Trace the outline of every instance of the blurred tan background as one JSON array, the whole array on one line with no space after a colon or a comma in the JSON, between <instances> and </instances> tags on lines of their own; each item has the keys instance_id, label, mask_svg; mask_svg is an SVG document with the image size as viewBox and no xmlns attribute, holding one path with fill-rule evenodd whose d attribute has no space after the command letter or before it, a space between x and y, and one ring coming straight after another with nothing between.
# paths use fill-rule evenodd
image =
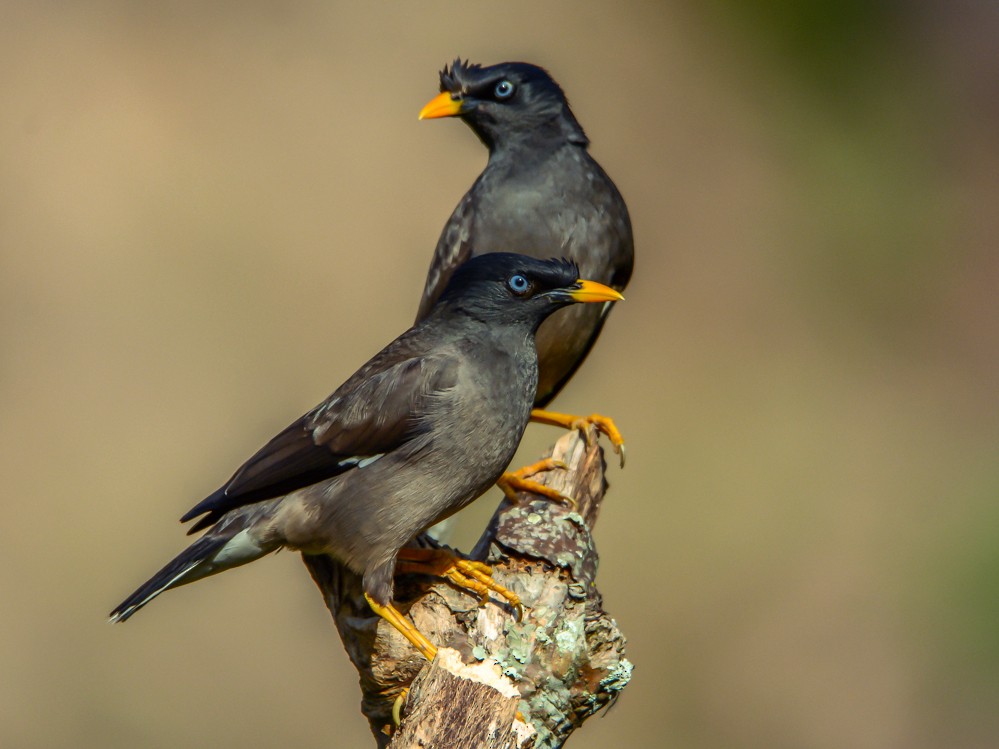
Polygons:
<instances>
[{"instance_id":1,"label":"blurred tan background","mask_svg":"<svg viewBox=\"0 0 999 749\"><path fill-rule=\"evenodd\" d=\"M287 553L165 595L125 626L108 626L105 613L186 543L176 518L221 482L268 437L317 402L412 320L430 255L444 220L485 163L485 151L461 122L417 122L416 113L437 90L437 70L457 54L485 63L519 58L545 65L565 88L600 160L630 203L638 252L637 275L589 362L557 405L615 415L628 440L628 467L609 471L612 490L597 529L605 603L629 637L635 678L616 706L576 735L574 747L869 749L994 746L999 732L999 171L999 18L994 4L971 2L613 2L403 3L366 10L351 2L132 3L3 3L0 27L0 458L5 510L0 532L0 747L122 747L371 746L352 671L298 555ZM499 497L494 493L463 516L460 539L472 540ZM521 457L532 457L558 433L532 426Z\"/></svg>"}]
</instances>

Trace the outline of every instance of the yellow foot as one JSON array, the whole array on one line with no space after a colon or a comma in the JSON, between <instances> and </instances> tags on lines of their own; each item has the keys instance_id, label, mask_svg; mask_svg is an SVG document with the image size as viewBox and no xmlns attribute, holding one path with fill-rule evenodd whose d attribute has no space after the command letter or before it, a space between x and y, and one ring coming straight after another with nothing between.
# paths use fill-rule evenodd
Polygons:
<instances>
[{"instance_id":1,"label":"yellow foot","mask_svg":"<svg viewBox=\"0 0 999 749\"><path fill-rule=\"evenodd\" d=\"M600 432L606 435L610 440L615 453L619 455L622 469L625 463L625 453L623 437L612 419L598 414L592 414L588 416L579 416L537 409L533 409L531 413L531 421L554 426L560 426L566 429L575 429L586 430L587 425L593 425Z\"/></svg>"},{"instance_id":2,"label":"yellow foot","mask_svg":"<svg viewBox=\"0 0 999 749\"><path fill-rule=\"evenodd\" d=\"M385 619L415 646L428 661L433 661L438 649L408 620L390 603L383 605L378 603L366 593L365 598L374 612Z\"/></svg>"},{"instance_id":3,"label":"yellow foot","mask_svg":"<svg viewBox=\"0 0 999 749\"><path fill-rule=\"evenodd\" d=\"M410 691L408 687L403 687L393 704L392 713L393 722L395 727L398 728L401 723L401 712Z\"/></svg>"},{"instance_id":4,"label":"yellow foot","mask_svg":"<svg viewBox=\"0 0 999 749\"><path fill-rule=\"evenodd\" d=\"M564 469L568 467L563 461L552 458L548 458L521 468L516 471L504 473L497 482L498 486L512 503L519 503L518 492L529 492L554 501L567 504L577 510L577 501L573 498L529 478L535 474L557 468Z\"/></svg>"},{"instance_id":5,"label":"yellow foot","mask_svg":"<svg viewBox=\"0 0 999 749\"><path fill-rule=\"evenodd\" d=\"M492 577L492 568L481 562L465 559L443 549L402 548L397 557L396 573L413 573L430 575L445 578L458 586L474 592L479 596L481 605L488 602L490 590L505 599L513 608L518 621L523 618L524 607L518 595L496 582Z\"/></svg>"}]
</instances>

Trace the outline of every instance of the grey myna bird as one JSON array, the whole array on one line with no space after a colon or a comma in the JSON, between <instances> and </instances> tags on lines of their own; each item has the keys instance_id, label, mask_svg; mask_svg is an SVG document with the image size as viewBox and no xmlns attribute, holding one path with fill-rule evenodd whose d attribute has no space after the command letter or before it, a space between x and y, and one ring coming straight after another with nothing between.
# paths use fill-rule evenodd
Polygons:
<instances>
[{"instance_id":1,"label":"grey myna bird","mask_svg":"<svg viewBox=\"0 0 999 749\"><path fill-rule=\"evenodd\" d=\"M459 116L489 149L488 164L453 212L441 234L429 270L417 318L427 317L457 267L471 258L509 249L542 259L551 255L553 248L576 259L583 276L623 291L633 268L633 237L627 206L613 182L587 151L589 141L571 110L563 91L545 70L530 64L513 62L484 67L458 61L440 71L440 93L420 111L420 119ZM532 420L571 428L589 420L610 437L623 462L623 441L612 420L595 414L585 418L542 410L560 391L586 357L599 334L612 304L597 307L577 307L555 314L541 326L537 338L540 373ZM506 474L520 487L538 491L538 484L517 481L515 475Z\"/></svg>"},{"instance_id":2,"label":"grey myna bird","mask_svg":"<svg viewBox=\"0 0 999 749\"><path fill-rule=\"evenodd\" d=\"M404 559L407 571L426 567L479 590L494 589L519 606L516 597L490 581L486 565L460 560L442 565L440 551L400 550L415 535L476 499L496 481L514 454L529 418L538 374L534 335L541 322L557 309L575 302L603 302L622 298L619 293L598 283L579 279L575 263L502 253L480 257L462 266L424 319L384 348L325 400L267 443L222 486L183 516L182 521L199 518L189 532L208 531L118 606L111 615L113 621L125 620L163 591L254 560L281 548L331 555L362 576L365 595L373 610L386 619L430 659L437 650L392 604L396 559Z\"/></svg>"}]
</instances>

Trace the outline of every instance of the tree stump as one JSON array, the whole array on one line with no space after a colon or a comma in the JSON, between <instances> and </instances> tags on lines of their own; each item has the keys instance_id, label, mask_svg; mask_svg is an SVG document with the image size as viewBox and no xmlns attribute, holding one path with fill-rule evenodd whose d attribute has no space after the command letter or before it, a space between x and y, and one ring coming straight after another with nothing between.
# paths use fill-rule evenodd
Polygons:
<instances>
[{"instance_id":1,"label":"tree stump","mask_svg":"<svg viewBox=\"0 0 999 749\"><path fill-rule=\"evenodd\" d=\"M360 578L329 557L302 555L306 565L321 591L348 653L360 676L362 707L380 748L434 747L492 749L547 749L560 746L583 721L616 699L631 677L632 665L624 656L625 637L604 610L595 582L598 558L591 534L606 490L603 454L593 430L569 432L556 443L548 455L566 462L568 470L553 470L534 478L576 499L576 509L526 494L515 504L504 499L469 557L490 563L496 580L520 596L526 611L519 622L510 607L495 596L483 606L475 595L443 581L413 574L396 577L395 605L441 650L431 665L394 629L370 610L363 596ZM392 712L398 696L411 685L400 726L395 729ZM435 542L423 535L415 543L423 546Z\"/></svg>"}]
</instances>

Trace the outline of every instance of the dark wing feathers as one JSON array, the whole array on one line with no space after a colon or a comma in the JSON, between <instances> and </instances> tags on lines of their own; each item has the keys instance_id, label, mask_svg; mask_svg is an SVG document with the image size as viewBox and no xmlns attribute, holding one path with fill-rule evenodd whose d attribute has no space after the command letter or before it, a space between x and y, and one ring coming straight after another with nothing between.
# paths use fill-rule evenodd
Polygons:
<instances>
[{"instance_id":1,"label":"dark wing feathers","mask_svg":"<svg viewBox=\"0 0 999 749\"><path fill-rule=\"evenodd\" d=\"M471 258L473 250L471 239L473 219L476 211L476 200L473 187L458 204L441 233L429 269L416 320L422 320L427 316L442 293L454 271Z\"/></svg>"},{"instance_id":2,"label":"dark wing feathers","mask_svg":"<svg viewBox=\"0 0 999 749\"><path fill-rule=\"evenodd\" d=\"M445 357L408 356L399 360L390 355L401 352L385 350L352 377L324 402L277 435L244 464L225 485L199 503L181 518L182 523L205 514L188 532L192 533L215 524L225 512L239 507L277 497L356 468L357 459L391 451L419 432L423 398L430 393L442 390L453 384L454 371ZM393 348L397 349L406 342L400 339Z\"/></svg>"},{"instance_id":3,"label":"dark wing feathers","mask_svg":"<svg viewBox=\"0 0 999 749\"><path fill-rule=\"evenodd\" d=\"M212 525L228 510L272 498L336 475L347 469L337 464L342 458L333 454L323 446L317 445L306 423L307 417L302 417L271 440L243 465L225 485L204 499L182 517L182 523L208 512L187 533L194 533Z\"/></svg>"},{"instance_id":4,"label":"dark wing feathers","mask_svg":"<svg viewBox=\"0 0 999 749\"><path fill-rule=\"evenodd\" d=\"M386 452L401 443L412 426L412 411L415 401L423 391L421 380L428 371L431 359L411 358L383 371L368 375L357 381L347 397L341 397L310 414L310 427L314 441L333 454L351 456L366 456Z\"/></svg>"}]
</instances>

